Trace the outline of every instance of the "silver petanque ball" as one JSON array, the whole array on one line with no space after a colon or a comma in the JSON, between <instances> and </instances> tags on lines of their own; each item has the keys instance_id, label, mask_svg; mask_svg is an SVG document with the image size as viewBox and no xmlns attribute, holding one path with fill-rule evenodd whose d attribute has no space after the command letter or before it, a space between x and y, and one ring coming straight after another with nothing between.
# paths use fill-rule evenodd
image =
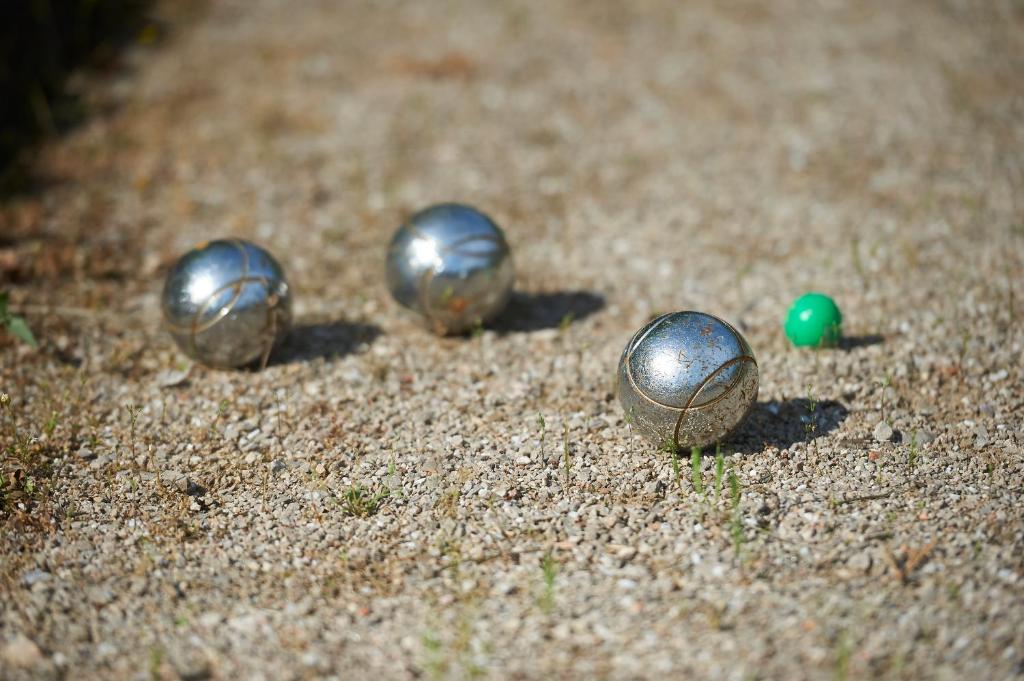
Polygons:
<instances>
[{"instance_id":1,"label":"silver petanque ball","mask_svg":"<svg viewBox=\"0 0 1024 681\"><path fill-rule=\"evenodd\" d=\"M502 231L488 216L470 206L448 203L432 206L413 215L395 234L388 250L386 262L388 288L397 302L419 314L428 326L438 334L449 334L464 332L489 320L499 313L509 300L514 280L514 269L510 250Z\"/></svg>"},{"instance_id":2,"label":"silver petanque ball","mask_svg":"<svg viewBox=\"0 0 1024 681\"><path fill-rule=\"evenodd\" d=\"M184 255L173 265L166 278L162 296L164 322L180 349L194 359L207 365L220 368L240 367L260 359L264 364L274 343L285 334L291 321L290 292L281 266L266 250L241 239L226 239L202 243Z\"/></svg>"},{"instance_id":3,"label":"silver petanque ball","mask_svg":"<svg viewBox=\"0 0 1024 681\"><path fill-rule=\"evenodd\" d=\"M737 330L717 317L702 312L684 311L662 315L638 330L626 347L619 362L617 378L617 396L632 427L660 447L702 447L721 441L741 423L756 399L758 388L758 368L750 346Z\"/></svg>"}]
</instances>

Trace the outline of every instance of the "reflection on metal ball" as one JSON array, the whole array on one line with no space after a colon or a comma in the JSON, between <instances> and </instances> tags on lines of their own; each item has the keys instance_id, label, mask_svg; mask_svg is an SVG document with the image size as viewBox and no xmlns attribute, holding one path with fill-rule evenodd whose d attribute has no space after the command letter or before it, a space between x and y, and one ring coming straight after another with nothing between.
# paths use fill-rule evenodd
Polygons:
<instances>
[{"instance_id":1,"label":"reflection on metal ball","mask_svg":"<svg viewBox=\"0 0 1024 681\"><path fill-rule=\"evenodd\" d=\"M401 305L418 313L432 330L440 334L460 333L481 325L499 313L508 302L514 281L514 269L509 247L502 231L489 217L472 207L451 203L432 206L415 214L396 233L387 252L387 281L390 292Z\"/></svg>"},{"instance_id":2,"label":"reflection on metal ball","mask_svg":"<svg viewBox=\"0 0 1024 681\"><path fill-rule=\"evenodd\" d=\"M756 399L758 388L758 368L750 346L737 330L717 317L699 312L686 311L662 315L641 328L628 343L619 362L617 381L617 396L632 427L660 447L702 447L721 441L740 424Z\"/></svg>"},{"instance_id":3,"label":"reflection on metal ball","mask_svg":"<svg viewBox=\"0 0 1024 681\"><path fill-rule=\"evenodd\" d=\"M264 365L275 342L284 335L291 321L289 288L280 265L267 251L251 243L236 238L203 243L181 257L167 275L162 296L163 314L166 326L182 351L199 362L218 368L241 367L259 359Z\"/></svg>"}]
</instances>

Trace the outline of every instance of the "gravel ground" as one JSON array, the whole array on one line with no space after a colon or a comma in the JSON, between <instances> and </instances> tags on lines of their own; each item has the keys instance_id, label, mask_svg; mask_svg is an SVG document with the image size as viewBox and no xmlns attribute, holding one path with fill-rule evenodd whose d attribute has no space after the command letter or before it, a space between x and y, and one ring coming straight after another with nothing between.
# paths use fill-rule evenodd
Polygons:
<instances>
[{"instance_id":1,"label":"gravel ground","mask_svg":"<svg viewBox=\"0 0 1024 681\"><path fill-rule=\"evenodd\" d=\"M0 278L42 342L38 351L0 337L4 487L0 552L0 678L529 678L1006 679L1024 676L1024 162L1024 10L1019 2L662 1L362 2L232 0L156 24L156 43L131 49L121 69L87 82L88 120L40 153L38 191L0 204ZM761 367L761 396L747 424L724 448L723 475L709 452L696 473L631 435L611 392L618 355L634 330L656 313L694 308L722 315L747 334ZM264 371L222 372L188 365L160 328L158 294L167 265L194 242L220 234L253 238L280 256L296 289L298 327ZM383 253L392 230L413 210L443 199L477 204L504 226L515 252L520 292L493 327L467 338L434 338L401 315L383 287ZM829 291L845 311L847 340L836 351L800 351L786 345L780 322L790 301L805 290Z\"/></svg>"}]
</instances>

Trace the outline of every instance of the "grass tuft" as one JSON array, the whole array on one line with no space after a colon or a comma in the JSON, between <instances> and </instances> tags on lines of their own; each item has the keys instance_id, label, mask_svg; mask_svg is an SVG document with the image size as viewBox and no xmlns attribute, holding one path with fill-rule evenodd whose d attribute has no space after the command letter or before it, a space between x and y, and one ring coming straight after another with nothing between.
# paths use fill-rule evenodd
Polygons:
<instances>
[{"instance_id":1,"label":"grass tuft","mask_svg":"<svg viewBox=\"0 0 1024 681\"><path fill-rule=\"evenodd\" d=\"M541 457L544 458L545 450L546 422L542 413L537 413L537 423L539 431L539 437L541 453Z\"/></svg>"},{"instance_id":2,"label":"grass tuft","mask_svg":"<svg viewBox=\"0 0 1024 681\"><path fill-rule=\"evenodd\" d=\"M553 611L554 607L554 589L558 568L557 564L549 551L542 557L540 566L542 571L544 589L538 604L544 613L549 613Z\"/></svg>"},{"instance_id":3,"label":"grass tuft","mask_svg":"<svg viewBox=\"0 0 1024 681\"><path fill-rule=\"evenodd\" d=\"M819 404L819 400L814 396L811 386L807 386L807 414L804 419L804 428L806 437L808 441L813 438L817 430L818 425L817 412Z\"/></svg>"},{"instance_id":4,"label":"grass tuft","mask_svg":"<svg viewBox=\"0 0 1024 681\"><path fill-rule=\"evenodd\" d=\"M45 498L46 482L50 475L53 452L48 441L32 435L21 428L11 397L6 393L0 393L0 415L2 422L0 433L0 519L19 513L24 515L32 512L40 501ZM40 522L42 516L30 518Z\"/></svg>"},{"instance_id":5,"label":"grass tuft","mask_svg":"<svg viewBox=\"0 0 1024 681\"><path fill-rule=\"evenodd\" d=\"M694 489L697 494L704 494L704 489L701 468L702 455L700 447L693 447L691 450L691 477Z\"/></svg>"},{"instance_id":6,"label":"grass tuft","mask_svg":"<svg viewBox=\"0 0 1024 681\"><path fill-rule=\"evenodd\" d=\"M728 474L728 481L730 493L731 510L730 533L736 553L739 555L746 540L742 525L740 513L741 492L739 481L734 471L730 468Z\"/></svg>"},{"instance_id":7,"label":"grass tuft","mask_svg":"<svg viewBox=\"0 0 1024 681\"><path fill-rule=\"evenodd\" d=\"M384 502L390 495L390 491L385 488L379 488L372 490L358 483L350 486L343 494L341 498L342 509L346 516L365 518L375 515L380 509Z\"/></svg>"},{"instance_id":8,"label":"grass tuft","mask_svg":"<svg viewBox=\"0 0 1024 681\"><path fill-rule=\"evenodd\" d=\"M681 473L681 466L678 454L678 447L673 445L669 448L671 455L671 459L674 479L680 490L682 490Z\"/></svg>"},{"instance_id":9,"label":"grass tuft","mask_svg":"<svg viewBox=\"0 0 1024 681\"><path fill-rule=\"evenodd\" d=\"M568 485L571 471L571 462L569 436L569 430L568 423L563 417L563 462L566 481Z\"/></svg>"},{"instance_id":10,"label":"grass tuft","mask_svg":"<svg viewBox=\"0 0 1024 681\"><path fill-rule=\"evenodd\" d=\"M33 348L38 347L38 343L23 317L10 312L8 308L9 294L5 291L0 293L0 327L4 328L9 334L20 340Z\"/></svg>"},{"instance_id":11,"label":"grass tuft","mask_svg":"<svg viewBox=\"0 0 1024 681\"><path fill-rule=\"evenodd\" d=\"M720 499L721 495L724 473L725 461L722 453L720 444L716 445L715 466L715 496L716 500Z\"/></svg>"}]
</instances>

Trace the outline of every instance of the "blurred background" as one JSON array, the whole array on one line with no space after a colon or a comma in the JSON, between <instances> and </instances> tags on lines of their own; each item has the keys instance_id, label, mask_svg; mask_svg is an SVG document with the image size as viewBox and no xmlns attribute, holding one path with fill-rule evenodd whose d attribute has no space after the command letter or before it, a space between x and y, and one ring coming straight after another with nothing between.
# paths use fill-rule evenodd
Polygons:
<instances>
[{"instance_id":1,"label":"blurred background","mask_svg":"<svg viewBox=\"0 0 1024 681\"><path fill-rule=\"evenodd\" d=\"M212 234L248 237L278 253L301 291L298 313L337 318L341 300L361 322L383 324L390 314L379 261L389 235L409 213L437 201L455 200L476 204L505 227L519 263L520 289L549 301L602 300L627 327L669 309L714 307L748 329L776 329L779 311L798 293L815 287L854 294L845 308L865 336L892 322L879 303L899 291L912 298L952 287L941 266L956 243L970 243L971 272L1011 271L1002 239L1021 232L1021 33L1024 11L1017 2L798 2L549 2L542 7L520 0L481 5L473 2L185 2L34 0L3 6L0 161L6 200L0 208L0 281L16 305L61 303L152 312L154 284L177 254ZM596 304L539 311L538 319L590 315Z\"/></svg>"},{"instance_id":2,"label":"blurred background","mask_svg":"<svg viewBox=\"0 0 1024 681\"><path fill-rule=\"evenodd\" d=\"M149 0L27 0L0 4L0 156L0 195L27 188L27 160L21 158L21 153L46 134L54 134L79 122L86 113L74 86L68 82L73 70L82 68L109 69L116 63L118 51L128 43L153 41L156 37L156 27L145 21Z\"/></svg>"}]
</instances>

